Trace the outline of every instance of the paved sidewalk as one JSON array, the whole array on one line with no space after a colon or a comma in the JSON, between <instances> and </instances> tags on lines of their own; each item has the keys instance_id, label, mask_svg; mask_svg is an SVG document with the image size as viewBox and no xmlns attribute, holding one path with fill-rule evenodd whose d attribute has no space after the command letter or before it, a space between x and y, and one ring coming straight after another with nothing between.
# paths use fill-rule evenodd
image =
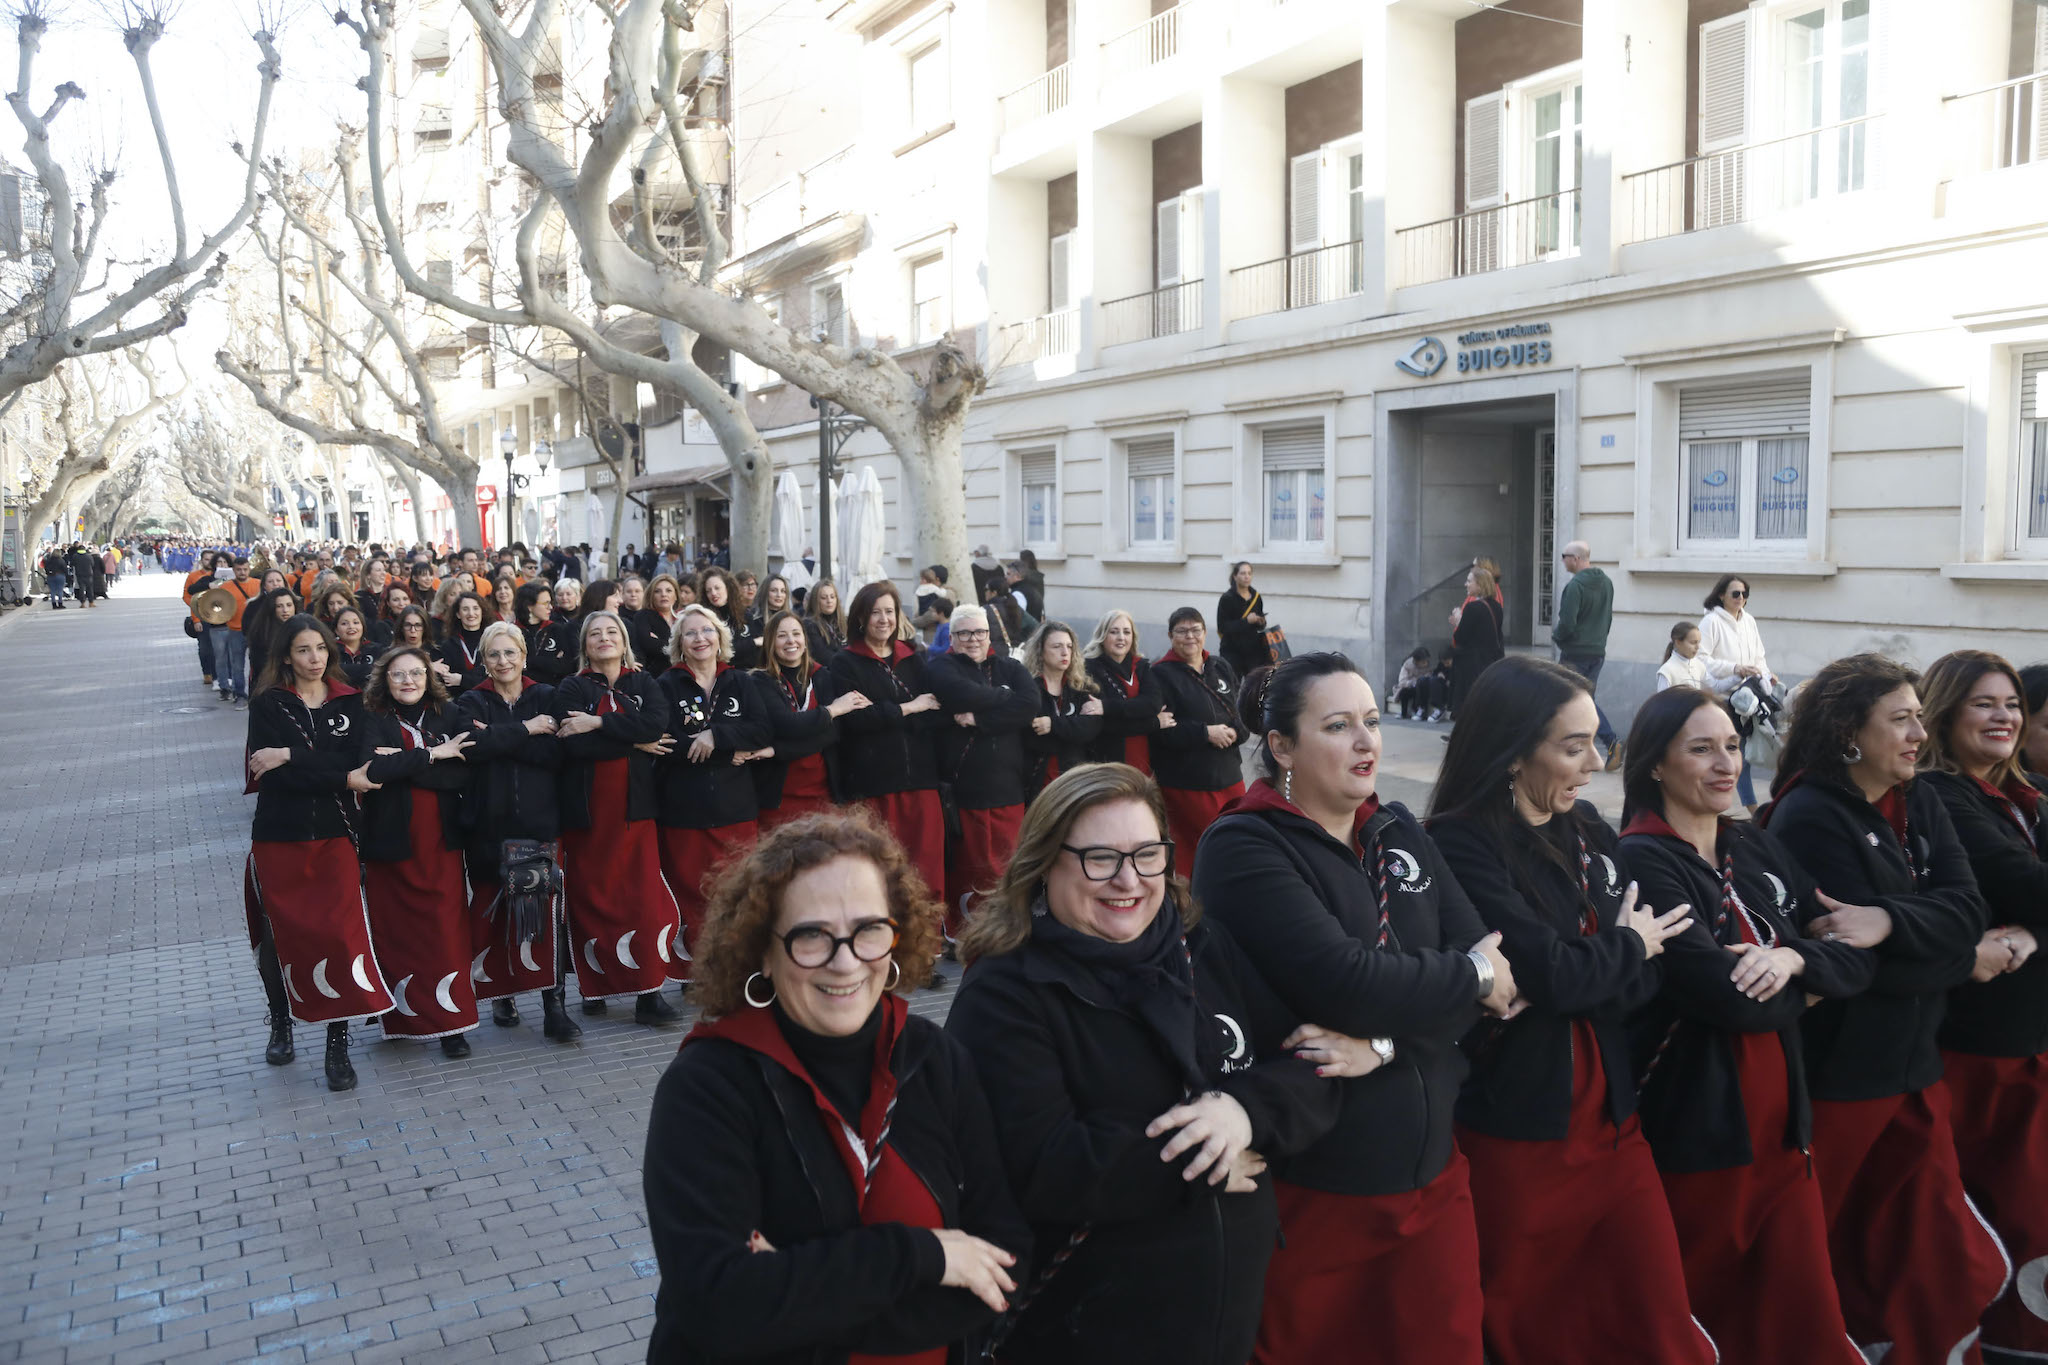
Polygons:
<instances>
[{"instance_id":1,"label":"paved sidewalk","mask_svg":"<svg viewBox=\"0 0 2048 1365\"><path fill-rule=\"evenodd\" d=\"M358 1090L331 1096L320 1080L321 1030L299 1027L299 1061L281 1069L262 1064L263 1001L243 935L238 879L252 811L238 769L245 719L201 688L194 647L178 628L177 577L144 576L92 611L31 608L0 621L0 746L14 771L0 798L0 918L8 1041L0 1059L0 1361L467 1361L642 1361L656 1275L642 1215L639 1173L648 1097L681 1032L641 1029L619 1015L587 1019L580 1046L545 1043L534 1005L518 1029L481 1028L470 1060L446 1062L433 1044L357 1043ZM919 1011L944 1011L942 990L919 997Z\"/></svg>"}]
</instances>

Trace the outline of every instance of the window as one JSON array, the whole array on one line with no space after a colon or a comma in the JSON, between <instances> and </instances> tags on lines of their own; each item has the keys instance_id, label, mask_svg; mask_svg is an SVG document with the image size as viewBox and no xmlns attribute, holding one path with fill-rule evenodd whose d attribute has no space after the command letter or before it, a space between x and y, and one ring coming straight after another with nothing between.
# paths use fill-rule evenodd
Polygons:
<instances>
[{"instance_id":1,"label":"window","mask_svg":"<svg viewBox=\"0 0 2048 1365\"><path fill-rule=\"evenodd\" d=\"M929 132L942 126L950 118L950 96L944 44L936 42L912 54L908 60L910 130L913 134Z\"/></svg>"},{"instance_id":2,"label":"window","mask_svg":"<svg viewBox=\"0 0 2048 1365\"><path fill-rule=\"evenodd\" d=\"M946 297L945 259L943 255L933 255L912 262L910 266L911 296L911 318L910 331L913 344L923 344L939 340L946 331L945 301Z\"/></svg>"},{"instance_id":3,"label":"window","mask_svg":"<svg viewBox=\"0 0 2048 1365\"><path fill-rule=\"evenodd\" d=\"M1364 288L1362 239L1364 234L1364 156L1354 140L1293 157L1289 170L1288 222L1289 256L1304 258L1288 262L1287 307L1303 306L1358 292ZM1319 258L1311 255L1324 247L1354 244L1350 251Z\"/></svg>"},{"instance_id":4,"label":"window","mask_svg":"<svg viewBox=\"0 0 2048 1365\"><path fill-rule=\"evenodd\" d=\"M1870 38L1869 0L1829 0L1821 5L1800 7L1781 19L1779 81L1782 131L1786 133L1825 129L1869 114ZM1785 168L1788 203L1863 188L1865 181L1868 127L1853 123L1790 143Z\"/></svg>"},{"instance_id":5,"label":"window","mask_svg":"<svg viewBox=\"0 0 2048 1365\"><path fill-rule=\"evenodd\" d=\"M811 315L817 339L842 347L849 344L850 328L846 310L843 283L837 279L813 286L811 293Z\"/></svg>"},{"instance_id":6,"label":"window","mask_svg":"<svg viewBox=\"0 0 2048 1365\"><path fill-rule=\"evenodd\" d=\"M732 372L736 381L748 390L759 390L781 382L780 376L735 351L731 356ZM755 301L772 322L781 322L782 300L778 294L759 298Z\"/></svg>"},{"instance_id":7,"label":"window","mask_svg":"<svg viewBox=\"0 0 2048 1365\"><path fill-rule=\"evenodd\" d=\"M1679 429L1684 500L1681 518L1681 540L1690 547L1721 549L1806 541L1808 536L1811 372L1804 370L1744 378L1739 383L1688 386L1679 397Z\"/></svg>"},{"instance_id":8,"label":"window","mask_svg":"<svg viewBox=\"0 0 2048 1365\"><path fill-rule=\"evenodd\" d=\"M1124 444L1129 513L1128 544L1133 547L1159 548L1173 545L1176 533L1175 439L1169 435L1135 438Z\"/></svg>"},{"instance_id":9,"label":"window","mask_svg":"<svg viewBox=\"0 0 2048 1365\"><path fill-rule=\"evenodd\" d=\"M1460 227L1461 273L1469 274L1577 252L1580 244L1580 189L1583 167L1583 85L1576 68L1548 73L1468 101L1465 110L1465 207L1469 216ZM1502 208L1500 213L1477 213L1487 208Z\"/></svg>"},{"instance_id":10,"label":"window","mask_svg":"<svg viewBox=\"0 0 2048 1365\"><path fill-rule=\"evenodd\" d=\"M2048 350L2025 353L2020 358L2019 449L2018 534L2021 551L2030 555L2048 555Z\"/></svg>"},{"instance_id":11,"label":"window","mask_svg":"<svg viewBox=\"0 0 2048 1365\"><path fill-rule=\"evenodd\" d=\"M454 286L454 267L451 260L428 260L421 274L430 286L443 290L452 290Z\"/></svg>"},{"instance_id":12,"label":"window","mask_svg":"<svg viewBox=\"0 0 2048 1365\"><path fill-rule=\"evenodd\" d=\"M1057 454L1052 447L1018 452L1017 458L1023 513L1023 542L1034 545L1052 545L1058 542L1060 527L1057 481Z\"/></svg>"},{"instance_id":13,"label":"window","mask_svg":"<svg viewBox=\"0 0 2048 1365\"><path fill-rule=\"evenodd\" d=\"M1265 427L1259 432L1263 499L1263 542L1268 547L1304 547L1321 545L1325 539L1325 430L1322 420Z\"/></svg>"},{"instance_id":14,"label":"window","mask_svg":"<svg viewBox=\"0 0 2048 1365\"><path fill-rule=\"evenodd\" d=\"M1564 84L1525 95L1527 162L1524 187L1526 196L1537 202L1531 207L1535 219L1528 225L1533 248L1540 253L1577 251L1579 243L1579 197L1575 194L1582 177L1583 151L1583 88L1576 76Z\"/></svg>"},{"instance_id":15,"label":"window","mask_svg":"<svg viewBox=\"0 0 2048 1365\"><path fill-rule=\"evenodd\" d=\"M1071 251L1073 236L1071 232L1052 237L1049 243L1048 266L1048 312L1055 312L1072 307L1074 303L1071 286Z\"/></svg>"}]
</instances>

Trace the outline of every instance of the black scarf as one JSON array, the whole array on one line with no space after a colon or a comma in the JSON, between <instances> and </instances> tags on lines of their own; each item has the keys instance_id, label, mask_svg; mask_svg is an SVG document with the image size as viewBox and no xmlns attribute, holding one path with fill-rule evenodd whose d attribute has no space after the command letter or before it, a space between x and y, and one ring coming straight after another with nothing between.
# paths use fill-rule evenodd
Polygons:
<instances>
[{"instance_id":1,"label":"black scarf","mask_svg":"<svg viewBox=\"0 0 2048 1365\"><path fill-rule=\"evenodd\" d=\"M1211 1076L1220 1070L1221 1055L1211 1056L1201 1042L1213 1042L1201 1026L1181 917L1170 899L1164 902L1151 924L1137 939L1120 944L1069 928L1051 915L1042 898L1034 908L1032 931L1034 946L1061 960L1099 990L1113 1006L1134 1017L1151 1030L1182 1070L1184 1082L1192 1092L1209 1088Z\"/></svg>"}]
</instances>

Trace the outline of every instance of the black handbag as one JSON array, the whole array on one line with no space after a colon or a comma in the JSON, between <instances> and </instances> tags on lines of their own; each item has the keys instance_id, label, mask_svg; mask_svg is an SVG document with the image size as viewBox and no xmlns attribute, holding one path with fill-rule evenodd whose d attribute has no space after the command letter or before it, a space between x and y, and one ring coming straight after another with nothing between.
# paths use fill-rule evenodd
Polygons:
<instances>
[{"instance_id":1,"label":"black handbag","mask_svg":"<svg viewBox=\"0 0 2048 1365\"><path fill-rule=\"evenodd\" d=\"M500 870L501 890L492 911L494 919L499 911L508 914L511 939L521 942L537 941L543 932L552 932L555 908L564 888L564 876L558 860L558 850L555 842L508 838L501 847Z\"/></svg>"}]
</instances>

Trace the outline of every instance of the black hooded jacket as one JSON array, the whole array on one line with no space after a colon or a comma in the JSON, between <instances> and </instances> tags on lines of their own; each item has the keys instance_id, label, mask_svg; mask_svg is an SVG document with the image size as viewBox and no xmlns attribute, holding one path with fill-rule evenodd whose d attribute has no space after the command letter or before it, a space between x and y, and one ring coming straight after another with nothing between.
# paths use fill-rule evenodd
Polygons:
<instances>
[{"instance_id":1,"label":"black hooded jacket","mask_svg":"<svg viewBox=\"0 0 2048 1365\"><path fill-rule=\"evenodd\" d=\"M1811 1114L1799 1024L1809 993L1840 1000L1864 991L1876 973L1877 957L1864 949L1803 936L1806 923L1828 912L1815 895L1813 881L1771 833L1750 823L1721 822L1716 861L1731 867L1738 910L1726 912L1720 866L1709 863L1659 817L1633 821L1619 845L1628 876L1637 882L1642 901L1661 911L1690 904L1692 924L1663 945L1664 989L1634 1018L1634 1075L1641 1077L1639 1111L1660 1170L1689 1173L1746 1166L1755 1160L1732 1034L1774 1033L1784 1056L1790 1107L1785 1146L1806 1152L1811 1142ZM1804 962L1804 970L1768 1001L1755 1001L1734 987L1730 977L1739 960L1731 947L1744 941L1793 949ZM1748 937L1735 915L1749 910Z\"/></svg>"},{"instance_id":2,"label":"black hooded jacket","mask_svg":"<svg viewBox=\"0 0 2048 1365\"><path fill-rule=\"evenodd\" d=\"M639 669L623 670L615 684L609 685L595 669L575 674L554 689L554 714L559 722L574 713L597 714L606 692L615 693L621 709L603 716L601 729L558 739L563 756L559 782L560 807L563 829L589 829L594 766L596 762L624 758L628 764L628 820L652 819L656 812L654 758L634 746L658 740L667 726L668 704L656 680Z\"/></svg>"},{"instance_id":3,"label":"black hooded jacket","mask_svg":"<svg viewBox=\"0 0 2048 1365\"><path fill-rule=\"evenodd\" d=\"M1140 1360L1195 1365L1241 1365L1250 1355L1263 1297L1264 1266L1275 1244L1279 1218L1269 1175L1260 1176L1256 1193L1226 1194L1205 1179L1183 1180L1180 1163L1159 1160L1168 1137L1147 1138L1146 1125L1194 1093L1214 1089L1236 1098L1252 1120L1253 1149L1270 1158L1301 1151L1326 1132L1337 1115L1337 1087L1278 1047L1297 1022L1271 994L1221 926L1203 922L1185 935L1194 988L1195 1038L1165 1038L1142 1004L1126 998L1139 984L1112 989L1102 975L1047 941L1042 914L1022 949L971 964L958 990L946 1028L965 1045L987 1090L1011 1184L1042 1255L1054 1254L1082 1224L1090 1233L1021 1319L1003 1357L1020 1365L1125 1365Z\"/></svg>"},{"instance_id":4,"label":"black hooded jacket","mask_svg":"<svg viewBox=\"0 0 2048 1365\"><path fill-rule=\"evenodd\" d=\"M1831 779L1794 775L1761 817L1828 896L1846 904L1879 906L1892 918L1891 935L1874 949L1879 965L1871 989L1851 999L1826 1001L1809 1011L1801 1028L1809 1081L1815 1100L1859 1101L1919 1091L1939 1080L1943 1069L1937 1041L1949 990L1968 981L1987 916L1966 855L1935 789L1915 780L1903 794L1910 854L1882 812L1859 791Z\"/></svg>"},{"instance_id":5,"label":"black hooded jacket","mask_svg":"<svg viewBox=\"0 0 2048 1365\"><path fill-rule=\"evenodd\" d=\"M837 651L828 666L838 696L857 689L869 697L872 706L845 714L839 721L841 767L850 800L921 790L936 790L940 780L937 758L938 726L953 724L941 710L903 714L902 705L931 690L926 654L899 642L890 661L882 662L861 642Z\"/></svg>"},{"instance_id":6,"label":"black hooded jacket","mask_svg":"<svg viewBox=\"0 0 2048 1365\"><path fill-rule=\"evenodd\" d=\"M467 850L473 875L496 879L502 843L508 839L553 840L561 834L558 783L563 747L553 734L529 734L526 721L555 713L554 689L526 677L517 703L507 703L489 682L459 695L452 706L474 741L465 756L472 779L465 792L464 811Z\"/></svg>"},{"instance_id":7,"label":"black hooded jacket","mask_svg":"<svg viewBox=\"0 0 2048 1365\"><path fill-rule=\"evenodd\" d=\"M1478 972L1465 953L1486 934L1479 917L1419 822L1397 802L1370 808L1347 847L1260 780L1209 827L1196 856L1193 887L1208 915L1227 926L1262 979L1295 1017L1356 1038L1388 1037L1395 1044L1395 1059L1367 1076L1339 1080L1343 1115L1328 1136L1294 1157L1275 1161L1275 1170L1291 1183L1347 1195L1379 1195L1419 1189L1439 1175L1453 1151L1453 1113L1467 1068L1457 1040L1478 1018ZM1378 947L1382 897L1387 915L1388 942Z\"/></svg>"},{"instance_id":8,"label":"black hooded jacket","mask_svg":"<svg viewBox=\"0 0 2048 1365\"><path fill-rule=\"evenodd\" d=\"M1590 803L1582 802L1540 827L1512 818L1506 825L1507 847L1479 820L1461 816L1438 817L1427 826L1452 873L1469 896L1486 928L1502 933L1501 949L1529 1006L1511 1021L1483 1020L1462 1044L1473 1068L1458 1105L1458 1121L1484 1134L1516 1140L1563 1140L1568 1134L1575 1061L1572 1036L1574 1019L1588 1020L1596 1037L1612 1121L1619 1125L1634 1113L1637 1100L1626 1019L1656 995L1663 981L1656 961L1646 959L1642 936L1617 924L1626 884L1616 860L1617 837ZM1588 908L1595 914L1596 933L1581 932Z\"/></svg>"},{"instance_id":9,"label":"black hooded jacket","mask_svg":"<svg viewBox=\"0 0 2048 1365\"><path fill-rule=\"evenodd\" d=\"M521 628L527 644L527 674L537 681L552 687L576 671L577 657L576 627L572 620L556 619L538 627L529 625Z\"/></svg>"},{"instance_id":10,"label":"black hooded jacket","mask_svg":"<svg viewBox=\"0 0 2048 1365\"><path fill-rule=\"evenodd\" d=\"M1231 665L1218 655L1206 655L1200 674L1172 654L1155 661L1151 672L1160 685L1166 708L1175 715L1175 725L1152 734L1151 759L1155 778L1161 786L1194 791L1223 791L1243 780L1240 747L1248 736L1235 708L1240 679ZM1209 742L1207 727L1213 724L1230 727L1234 737L1231 747L1217 748Z\"/></svg>"},{"instance_id":11,"label":"black hooded jacket","mask_svg":"<svg viewBox=\"0 0 2048 1365\"><path fill-rule=\"evenodd\" d=\"M358 759L368 764L368 776L379 788L363 794L359 847L364 862L400 862L412 857L411 827L413 788L434 793L438 802L444 848L462 849L461 797L469 778L466 759L433 760L428 749L461 730L464 722L459 712L427 705L407 716L424 739L424 746L406 749L399 716L366 709L360 728ZM400 750L393 754L377 755L379 748Z\"/></svg>"},{"instance_id":12,"label":"black hooded jacket","mask_svg":"<svg viewBox=\"0 0 2048 1365\"><path fill-rule=\"evenodd\" d=\"M673 625L651 606L635 612L622 613L627 619L629 637L635 658L643 669L654 676L660 677L672 666L668 655Z\"/></svg>"},{"instance_id":13,"label":"black hooded jacket","mask_svg":"<svg viewBox=\"0 0 2048 1365\"><path fill-rule=\"evenodd\" d=\"M1125 740L1131 736L1150 741L1159 731L1159 717L1166 708L1166 700L1150 665L1134 648L1121 668L1105 656L1088 657L1083 665L1097 686L1104 708L1101 727L1088 755L1093 761L1120 762L1124 760ZM1136 694L1128 694L1126 684L1135 671Z\"/></svg>"},{"instance_id":14,"label":"black hooded jacket","mask_svg":"<svg viewBox=\"0 0 2048 1365\"><path fill-rule=\"evenodd\" d=\"M962 809L981 810L1023 805L1028 798L1026 744L1037 709L1034 683L1018 661L992 654L979 664L962 654L950 653L930 659L926 672L929 687L941 703L942 728L937 731L941 775L952 784L955 803ZM975 724L962 726L954 718L971 714Z\"/></svg>"},{"instance_id":15,"label":"black hooded jacket","mask_svg":"<svg viewBox=\"0 0 2048 1365\"><path fill-rule=\"evenodd\" d=\"M1034 679L1039 718L1048 720L1051 728L1043 736L1029 729L1024 736L1030 763L1029 790L1033 795L1045 786L1055 761L1060 774L1090 761L1090 753L1103 728L1104 718L1102 714L1084 714L1083 709L1091 700L1099 700L1098 694L1067 686L1057 698L1046 687L1042 678Z\"/></svg>"},{"instance_id":16,"label":"black hooded jacket","mask_svg":"<svg viewBox=\"0 0 2048 1365\"><path fill-rule=\"evenodd\" d=\"M668 733L675 739L672 753L656 761L656 820L669 828L714 829L755 819L758 814L758 795L753 776L733 762L734 755L768 746L772 732L763 702L748 673L721 665L707 697L687 665L677 664L657 679L669 708ZM692 762L688 753L697 736L709 730L714 746L708 760Z\"/></svg>"},{"instance_id":17,"label":"black hooded jacket","mask_svg":"<svg viewBox=\"0 0 2048 1365\"><path fill-rule=\"evenodd\" d=\"M2030 812L2025 804L1991 793L1972 778L1930 770L1915 781L1933 791L1949 814L1987 908L1986 926L2022 925L2040 941L2048 944L2048 821L2042 818L2048 802L2036 801ZM1959 1052L1995 1057L2026 1057L2048 1051L2048 954L2035 953L2020 969L1985 982L1967 982L1950 990L1947 1015L1938 1037L1942 1047ZM2031 779L2037 791L2042 779Z\"/></svg>"},{"instance_id":18,"label":"black hooded jacket","mask_svg":"<svg viewBox=\"0 0 2048 1365\"><path fill-rule=\"evenodd\" d=\"M291 760L266 772L255 784L257 799L251 834L254 842L298 842L350 837L359 812L355 794L347 790L347 774L359 766L358 737L364 715L361 694L351 687L330 687L328 698L320 708L309 708L292 688L279 684L253 698L248 717L247 752L274 747L289 748Z\"/></svg>"},{"instance_id":19,"label":"black hooded jacket","mask_svg":"<svg viewBox=\"0 0 2048 1365\"><path fill-rule=\"evenodd\" d=\"M844 801L844 783L839 771L838 721L825 709L839 696L832 676L820 665L813 663L807 685L786 684L780 669L764 669L751 675L760 697L761 710L768 720L774 757L746 765L756 785L758 808L763 811L777 810L782 803L785 781L793 761L823 752L827 784L835 800Z\"/></svg>"}]
</instances>

